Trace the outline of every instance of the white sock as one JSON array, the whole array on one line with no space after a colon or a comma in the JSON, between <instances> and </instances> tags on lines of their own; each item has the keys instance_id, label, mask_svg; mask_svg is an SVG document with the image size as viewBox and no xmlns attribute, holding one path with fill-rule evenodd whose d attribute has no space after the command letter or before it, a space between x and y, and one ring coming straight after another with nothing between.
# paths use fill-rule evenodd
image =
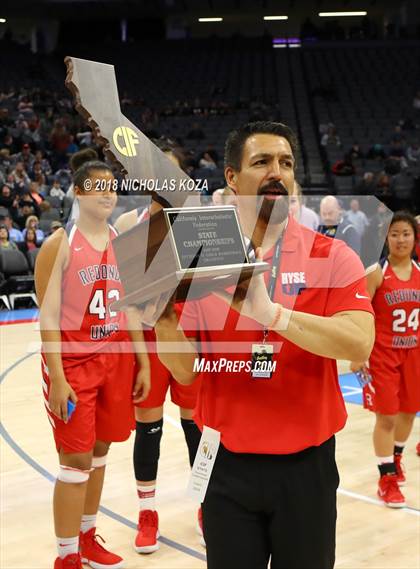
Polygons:
<instances>
[{"instance_id":1,"label":"white sock","mask_svg":"<svg viewBox=\"0 0 420 569\"><path fill-rule=\"evenodd\" d=\"M96 514L92 515L84 515L86 514L82 515L81 528L81 533L85 533L96 526Z\"/></svg>"},{"instance_id":2,"label":"white sock","mask_svg":"<svg viewBox=\"0 0 420 569\"><path fill-rule=\"evenodd\" d=\"M67 555L72 554L77 554L79 549L79 536L75 536L77 537L65 538L56 537L57 543L57 548L58 554L61 559L64 559Z\"/></svg>"},{"instance_id":3,"label":"white sock","mask_svg":"<svg viewBox=\"0 0 420 569\"><path fill-rule=\"evenodd\" d=\"M137 492L139 499L139 507L140 511L146 510L150 510L155 511L155 491L156 485L144 486L137 484Z\"/></svg>"},{"instance_id":4,"label":"white sock","mask_svg":"<svg viewBox=\"0 0 420 569\"><path fill-rule=\"evenodd\" d=\"M378 465L390 463L394 463L394 455L390 455L392 456L384 457L376 457L377 459L377 463Z\"/></svg>"}]
</instances>

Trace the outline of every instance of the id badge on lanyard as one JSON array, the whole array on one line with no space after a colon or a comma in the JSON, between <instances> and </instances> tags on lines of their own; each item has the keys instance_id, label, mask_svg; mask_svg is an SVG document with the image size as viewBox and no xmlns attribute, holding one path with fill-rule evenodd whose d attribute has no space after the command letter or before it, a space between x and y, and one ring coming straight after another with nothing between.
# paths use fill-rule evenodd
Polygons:
<instances>
[{"instance_id":1,"label":"id badge on lanyard","mask_svg":"<svg viewBox=\"0 0 420 569\"><path fill-rule=\"evenodd\" d=\"M268 329L264 327L263 332L262 344L252 344L252 358L251 377L254 379L271 379L273 373L271 364L274 351L274 346L266 342L268 335ZM280 266L281 246L281 238L276 242L268 289L268 293L271 300L274 299L277 278Z\"/></svg>"}]
</instances>

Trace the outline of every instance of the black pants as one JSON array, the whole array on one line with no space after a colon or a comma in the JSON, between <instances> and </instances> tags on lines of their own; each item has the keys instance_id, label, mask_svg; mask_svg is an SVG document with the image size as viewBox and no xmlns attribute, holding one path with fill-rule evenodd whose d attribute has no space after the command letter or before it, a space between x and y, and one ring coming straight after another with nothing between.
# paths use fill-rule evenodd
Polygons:
<instances>
[{"instance_id":1,"label":"black pants","mask_svg":"<svg viewBox=\"0 0 420 569\"><path fill-rule=\"evenodd\" d=\"M335 438L333 437L318 447L311 447L299 453L288 455L262 455L233 453L220 446L203 506L203 522L207 553L208 569L267 569L269 562L272 569L332 569L335 561L336 497L339 480L335 459Z\"/></svg>"}]
</instances>

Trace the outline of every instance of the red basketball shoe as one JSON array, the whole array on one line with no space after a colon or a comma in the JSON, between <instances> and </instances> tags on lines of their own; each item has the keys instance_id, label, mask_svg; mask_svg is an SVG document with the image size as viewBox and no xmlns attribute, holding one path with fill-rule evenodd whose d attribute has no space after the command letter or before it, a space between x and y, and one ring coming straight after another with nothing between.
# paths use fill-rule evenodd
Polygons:
<instances>
[{"instance_id":1,"label":"red basketball shoe","mask_svg":"<svg viewBox=\"0 0 420 569\"><path fill-rule=\"evenodd\" d=\"M158 536L159 538L158 523L159 523L157 511L149 510L144 510L139 513L138 532L135 541L134 548L139 553L151 553L159 549Z\"/></svg>"},{"instance_id":2,"label":"red basketball shoe","mask_svg":"<svg viewBox=\"0 0 420 569\"><path fill-rule=\"evenodd\" d=\"M80 548L82 563L87 564L93 569L121 569L124 565L123 560L120 556L108 551L98 542L97 538L100 538L105 544L105 542L99 535L95 535L96 528L92 528L85 533L80 533Z\"/></svg>"},{"instance_id":3,"label":"red basketball shoe","mask_svg":"<svg viewBox=\"0 0 420 569\"><path fill-rule=\"evenodd\" d=\"M82 563L81 558L79 553L75 554L70 554L63 558L57 557L54 564L54 569L82 569Z\"/></svg>"},{"instance_id":4,"label":"red basketball shoe","mask_svg":"<svg viewBox=\"0 0 420 569\"><path fill-rule=\"evenodd\" d=\"M377 493L379 498L384 502L386 506L393 508L400 508L405 507L405 499L399 488L396 474L391 475L387 474L382 476L379 480Z\"/></svg>"},{"instance_id":5,"label":"red basketball shoe","mask_svg":"<svg viewBox=\"0 0 420 569\"><path fill-rule=\"evenodd\" d=\"M404 467L402 463L402 455L400 454L395 454L394 457L394 463L396 467L397 478L397 482L399 486L403 486L406 482L405 471Z\"/></svg>"}]
</instances>

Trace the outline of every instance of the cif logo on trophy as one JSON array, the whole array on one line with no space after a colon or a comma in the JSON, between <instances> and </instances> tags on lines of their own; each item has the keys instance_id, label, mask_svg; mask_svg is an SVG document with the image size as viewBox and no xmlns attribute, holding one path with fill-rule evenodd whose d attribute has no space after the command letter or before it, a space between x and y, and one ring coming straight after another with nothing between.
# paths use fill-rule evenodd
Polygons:
<instances>
[{"instance_id":1,"label":"cif logo on trophy","mask_svg":"<svg viewBox=\"0 0 420 569\"><path fill-rule=\"evenodd\" d=\"M210 460L213 458L214 450L214 445L211 444L207 441L203 441L200 451L201 454L205 459Z\"/></svg>"},{"instance_id":2,"label":"cif logo on trophy","mask_svg":"<svg viewBox=\"0 0 420 569\"><path fill-rule=\"evenodd\" d=\"M128 127L120 126L114 129L113 136L113 142L116 148L123 156L132 157L137 155L136 146L139 142L138 137L134 130Z\"/></svg>"}]
</instances>

